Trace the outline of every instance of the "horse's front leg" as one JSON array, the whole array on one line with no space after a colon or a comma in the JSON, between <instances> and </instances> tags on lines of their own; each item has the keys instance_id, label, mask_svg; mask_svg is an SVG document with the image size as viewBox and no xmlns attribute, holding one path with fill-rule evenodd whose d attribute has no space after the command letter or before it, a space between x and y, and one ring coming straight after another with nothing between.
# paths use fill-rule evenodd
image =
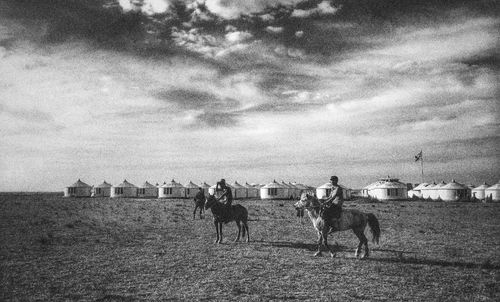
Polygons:
<instances>
[{"instance_id":1,"label":"horse's front leg","mask_svg":"<svg viewBox=\"0 0 500 302\"><path fill-rule=\"evenodd\" d=\"M219 230L218 223L214 218L214 223L216 230L217 235L216 240L214 243L219 243Z\"/></svg>"},{"instance_id":2,"label":"horse's front leg","mask_svg":"<svg viewBox=\"0 0 500 302\"><path fill-rule=\"evenodd\" d=\"M335 252L331 249L328 243L328 229L325 228L322 233L323 241L325 246L326 246L330 253L330 255L332 258L336 256Z\"/></svg>"},{"instance_id":3,"label":"horse's front leg","mask_svg":"<svg viewBox=\"0 0 500 302\"><path fill-rule=\"evenodd\" d=\"M238 242L240 238L241 230L241 225L239 221L236 221L236 222L238 229L238 234L236 240L235 238L235 242Z\"/></svg>"},{"instance_id":4,"label":"horse's front leg","mask_svg":"<svg viewBox=\"0 0 500 302\"><path fill-rule=\"evenodd\" d=\"M193 212L193 221L195 218L196 211L198 207L196 204Z\"/></svg>"},{"instance_id":5,"label":"horse's front leg","mask_svg":"<svg viewBox=\"0 0 500 302\"><path fill-rule=\"evenodd\" d=\"M322 255L321 248L322 243L323 239L322 233L318 232L318 249L316 253L315 252L314 256L320 256Z\"/></svg>"},{"instance_id":6,"label":"horse's front leg","mask_svg":"<svg viewBox=\"0 0 500 302\"><path fill-rule=\"evenodd\" d=\"M203 211L203 206L200 206L202 207L198 207L200 208L200 212L199 213L200 219L203 219L202 213Z\"/></svg>"},{"instance_id":7,"label":"horse's front leg","mask_svg":"<svg viewBox=\"0 0 500 302\"><path fill-rule=\"evenodd\" d=\"M219 222L219 228L220 238L219 243L222 243L222 239L223 241L222 236L223 238L222 231L222 222Z\"/></svg>"}]
</instances>

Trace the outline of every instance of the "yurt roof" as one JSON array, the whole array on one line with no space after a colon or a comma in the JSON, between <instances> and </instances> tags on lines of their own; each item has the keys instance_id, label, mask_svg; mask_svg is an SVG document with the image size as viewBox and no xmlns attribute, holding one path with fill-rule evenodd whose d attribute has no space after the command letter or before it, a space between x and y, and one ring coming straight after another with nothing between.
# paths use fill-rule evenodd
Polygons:
<instances>
[{"instance_id":1,"label":"yurt roof","mask_svg":"<svg viewBox=\"0 0 500 302\"><path fill-rule=\"evenodd\" d=\"M382 183L382 181L378 181L373 183L372 183L368 185L365 187L364 188L364 189L368 189L369 190L378 186Z\"/></svg>"},{"instance_id":2,"label":"yurt roof","mask_svg":"<svg viewBox=\"0 0 500 302\"><path fill-rule=\"evenodd\" d=\"M498 184L495 184L487 188L486 190L500 190L500 183L496 183Z\"/></svg>"},{"instance_id":3,"label":"yurt roof","mask_svg":"<svg viewBox=\"0 0 500 302\"><path fill-rule=\"evenodd\" d=\"M425 183L422 183L418 185L414 188L412 189L415 191L421 190L423 188L429 185L430 184L423 182Z\"/></svg>"},{"instance_id":4,"label":"yurt roof","mask_svg":"<svg viewBox=\"0 0 500 302\"><path fill-rule=\"evenodd\" d=\"M247 181L244 185L244 187L252 189L255 189L255 187L250 184L249 185Z\"/></svg>"},{"instance_id":5,"label":"yurt roof","mask_svg":"<svg viewBox=\"0 0 500 302\"><path fill-rule=\"evenodd\" d=\"M434 182L430 184L421 189L422 190L434 189L435 188L437 184Z\"/></svg>"},{"instance_id":6,"label":"yurt roof","mask_svg":"<svg viewBox=\"0 0 500 302\"><path fill-rule=\"evenodd\" d=\"M489 187L490 187L486 182L484 183L483 184L479 186L474 188L473 190L483 190L488 188Z\"/></svg>"},{"instance_id":7,"label":"yurt roof","mask_svg":"<svg viewBox=\"0 0 500 302\"><path fill-rule=\"evenodd\" d=\"M205 182L203 182L200 186L200 187L205 188L210 188L211 186Z\"/></svg>"},{"instance_id":8,"label":"yurt roof","mask_svg":"<svg viewBox=\"0 0 500 302\"><path fill-rule=\"evenodd\" d=\"M309 188L305 185L298 183L293 183L294 186L299 189L304 190L308 190Z\"/></svg>"},{"instance_id":9,"label":"yurt roof","mask_svg":"<svg viewBox=\"0 0 500 302\"><path fill-rule=\"evenodd\" d=\"M191 188L189 189L194 188L200 188L199 186L195 184L191 181L183 187L187 188Z\"/></svg>"},{"instance_id":10,"label":"yurt roof","mask_svg":"<svg viewBox=\"0 0 500 302\"><path fill-rule=\"evenodd\" d=\"M95 187L100 188L108 188L113 186L105 181L103 181L103 183Z\"/></svg>"},{"instance_id":11,"label":"yurt roof","mask_svg":"<svg viewBox=\"0 0 500 302\"><path fill-rule=\"evenodd\" d=\"M278 183L274 180L273 182L269 183L262 187L263 188L284 188L284 186L282 186L282 185Z\"/></svg>"},{"instance_id":12,"label":"yurt roof","mask_svg":"<svg viewBox=\"0 0 500 302\"><path fill-rule=\"evenodd\" d=\"M75 183L68 187L81 187L79 188L87 187L91 187L91 186L83 182L79 179L75 182Z\"/></svg>"},{"instance_id":13,"label":"yurt roof","mask_svg":"<svg viewBox=\"0 0 500 302\"><path fill-rule=\"evenodd\" d=\"M389 182L384 182L375 187L378 188L383 189L400 188L407 188L406 184L404 184L400 182L388 181Z\"/></svg>"},{"instance_id":14,"label":"yurt roof","mask_svg":"<svg viewBox=\"0 0 500 302\"><path fill-rule=\"evenodd\" d=\"M166 187L174 187L183 188L183 185L179 183L175 182L175 181L173 178L172 181L167 183L164 183L161 187L165 188Z\"/></svg>"},{"instance_id":15,"label":"yurt roof","mask_svg":"<svg viewBox=\"0 0 500 302\"><path fill-rule=\"evenodd\" d=\"M439 182L441 183L436 184L435 188L438 188L446 186L447 182L446 184L444 181Z\"/></svg>"},{"instance_id":16,"label":"yurt roof","mask_svg":"<svg viewBox=\"0 0 500 302\"><path fill-rule=\"evenodd\" d=\"M131 188L136 188L136 186L130 183L126 180L125 180L120 184L113 187Z\"/></svg>"},{"instance_id":17,"label":"yurt roof","mask_svg":"<svg viewBox=\"0 0 500 302\"><path fill-rule=\"evenodd\" d=\"M139 188L155 188L157 187L151 184L147 181L145 182L144 182L142 186Z\"/></svg>"},{"instance_id":18,"label":"yurt roof","mask_svg":"<svg viewBox=\"0 0 500 302\"><path fill-rule=\"evenodd\" d=\"M439 189L449 190L462 189L467 189L467 187L466 186L456 182L455 180L451 180L453 181L444 186Z\"/></svg>"},{"instance_id":19,"label":"yurt roof","mask_svg":"<svg viewBox=\"0 0 500 302\"><path fill-rule=\"evenodd\" d=\"M300 189L298 187L290 182L288 184L291 188L296 189Z\"/></svg>"},{"instance_id":20,"label":"yurt roof","mask_svg":"<svg viewBox=\"0 0 500 302\"><path fill-rule=\"evenodd\" d=\"M295 188L284 181L282 181L281 184L283 186L290 189L291 189Z\"/></svg>"},{"instance_id":21,"label":"yurt roof","mask_svg":"<svg viewBox=\"0 0 500 302\"><path fill-rule=\"evenodd\" d=\"M238 188L246 188L240 184L236 181L232 184L233 187L237 189Z\"/></svg>"}]
</instances>

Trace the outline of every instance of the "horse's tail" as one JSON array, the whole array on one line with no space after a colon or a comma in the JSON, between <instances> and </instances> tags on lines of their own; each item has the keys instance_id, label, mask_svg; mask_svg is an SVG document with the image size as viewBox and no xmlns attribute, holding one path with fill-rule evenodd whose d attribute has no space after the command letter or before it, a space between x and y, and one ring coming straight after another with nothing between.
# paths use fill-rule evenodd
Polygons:
<instances>
[{"instance_id":1,"label":"horse's tail","mask_svg":"<svg viewBox=\"0 0 500 302\"><path fill-rule=\"evenodd\" d=\"M379 244L379 241L381 233L379 222L375 215L371 213L369 213L367 214L368 218L368 224L370 228L370 230L372 234L372 242L378 244Z\"/></svg>"}]
</instances>

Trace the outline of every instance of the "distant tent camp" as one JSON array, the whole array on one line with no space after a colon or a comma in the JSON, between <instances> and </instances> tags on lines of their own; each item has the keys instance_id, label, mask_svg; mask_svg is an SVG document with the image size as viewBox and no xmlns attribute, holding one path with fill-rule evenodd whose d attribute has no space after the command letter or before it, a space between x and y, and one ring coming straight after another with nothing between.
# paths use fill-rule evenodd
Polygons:
<instances>
[{"instance_id":1,"label":"distant tent camp","mask_svg":"<svg viewBox=\"0 0 500 302\"><path fill-rule=\"evenodd\" d=\"M485 181L483 184L471 190L471 195L472 199L475 199L481 201L485 200L486 195L485 194L485 190L489 187L490 187Z\"/></svg>"},{"instance_id":2,"label":"distant tent camp","mask_svg":"<svg viewBox=\"0 0 500 302\"><path fill-rule=\"evenodd\" d=\"M90 197L92 192L92 187L78 179L75 183L69 186L64 189L64 197Z\"/></svg>"},{"instance_id":3,"label":"distant tent camp","mask_svg":"<svg viewBox=\"0 0 500 302\"><path fill-rule=\"evenodd\" d=\"M110 197L112 185L108 183L105 181L103 181L103 183L93 188L92 197Z\"/></svg>"},{"instance_id":4,"label":"distant tent camp","mask_svg":"<svg viewBox=\"0 0 500 302\"><path fill-rule=\"evenodd\" d=\"M137 192L138 197L147 198L156 198L158 195L158 188L154 185L153 185L146 181L143 185L138 187Z\"/></svg>"},{"instance_id":5,"label":"distant tent camp","mask_svg":"<svg viewBox=\"0 0 500 302\"><path fill-rule=\"evenodd\" d=\"M290 188L293 193L292 194L294 199L296 199L300 197L300 192L301 190L295 185L290 182L288 182L288 184Z\"/></svg>"},{"instance_id":6,"label":"distant tent camp","mask_svg":"<svg viewBox=\"0 0 500 302\"><path fill-rule=\"evenodd\" d=\"M233 198L236 199L240 199L247 198L247 189L236 181L231 185L234 190L233 191Z\"/></svg>"},{"instance_id":7,"label":"distant tent camp","mask_svg":"<svg viewBox=\"0 0 500 302\"><path fill-rule=\"evenodd\" d=\"M160 185L158 197L161 198L184 198L185 196L185 189L183 185L179 183L175 182L174 178L172 181L168 183L164 183L161 187Z\"/></svg>"},{"instance_id":8,"label":"distant tent camp","mask_svg":"<svg viewBox=\"0 0 500 302\"><path fill-rule=\"evenodd\" d=\"M258 198L259 196L259 188L255 188L257 187L251 185L246 182L244 186L246 187L247 191L247 198Z\"/></svg>"},{"instance_id":9,"label":"distant tent camp","mask_svg":"<svg viewBox=\"0 0 500 302\"><path fill-rule=\"evenodd\" d=\"M185 197L188 198L194 198L198 192L200 187L192 182L191 180L189 183L184 186L185 188Z\"/></svg>"},{"instance_id":10,"label":"distant tent camp","mask_svg":"<svg viewBox=\"0 0 500 302\"><path fill-rule=\"evenodd\" d=\"M286 188L274 180L273 182L269 183L264 186L260 188L260 193L261 199L286 199L289 197L286 195L288 191L288 188Z\"/></svg>"},{"instance_id":11,"label":"distant tent camp","mask_svg":"<svg viewBox=\"0 0 500 302\"><path fill-rule=\"evenodd\" d=\"M124 180L121 184L112 186L111 189L111 193L110 197L112 198L123 197L137 197L137 187L126 180Z\"/></svg>"},{"instance_id":12,"label":"distant tent camp","mask_svg":"<svg viewBox=\"0 0 500 302\"><path fill-rule=\"evenodd\" d=\"M446 201L459 201L464 200L467 198L468 194L468 187L462 184L458 183L454 180L451 181L451 182L439 188L439 196L441 200Z\"/></svg>"},{"instance_id":13,"label":"distant tent camp","mask_svg":"<svg viewBox=\"0 0 500 302\"><path fill-rule=\"evenodd\" d=\"M485 196L488 201L491 201L496 202L500 201L500 182L496 184L489 187L485 189Z\"/></svg>"}]
</instances>

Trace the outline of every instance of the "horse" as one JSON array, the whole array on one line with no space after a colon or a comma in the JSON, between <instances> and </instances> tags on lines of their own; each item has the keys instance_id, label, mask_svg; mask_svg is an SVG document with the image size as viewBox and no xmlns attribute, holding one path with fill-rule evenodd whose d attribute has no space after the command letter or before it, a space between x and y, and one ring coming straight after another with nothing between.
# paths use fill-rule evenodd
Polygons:
<instances>
[{"instance_id":1,"label":"horse","mask_svg":"<svg viewBox=\"0 0 500 302\"><path fill-rule=\"evenodd\" d=\"M235 205L231 205L231 208L229 209L223 204L217 200L215 196L210 193L206 200L204 206L206 210L210 208L212 212L214 219L214 223L217 233L217 237L215 243L222 243L222 224L227 223L231 221L235 221L238 227L238 234L235 242L239 241L240 237L241 232L244 239L246 233L247 237L246 242L250 242L249 235L249 231L247 222L248 220L248 212L246 208L239 204Z\"/></svg>"},{"instance_id":2,"label":"horse","mask_svg":"<svg viewBox=\"0 0 500 302\"><path fill-rule=\"evenodd\" d=\"M379 242L381 232L380 229L379 222L375 215L371 213L365 213L355 209L343 209L339 219L332 218L327 224L319 214L321 206L321 204L316 197L305 193L298 202L294 205L296 209L306 209L312 223L318 234L318 249L314 256L322 256L321 248L322 242L329 249L331 258L336 256L328 244L327 240L328 234L339 231L353 230L354 234L358 237L359 243L355 253L356 258L361 257L361 259L369 256L368 240L364 233L366 227L369 226L372 234L372 242L378 244ZM360 257L360 252L364 244L365 248L364 254Z\"/></svg>"},{"instance_id":3,"label":"horse","mask_svg":"<svg viewBox=\"0 0 500 302\"><path fill-rule=\"evenodd\" d=\"M205 200L200 198L201 199L195 198L194 199L195 207L193 213L193 219L195 219L196 210L199 208L199 215L200 219L203 219L203 217L202 215L205 202Z\"/></svg>"}]
</instances>

